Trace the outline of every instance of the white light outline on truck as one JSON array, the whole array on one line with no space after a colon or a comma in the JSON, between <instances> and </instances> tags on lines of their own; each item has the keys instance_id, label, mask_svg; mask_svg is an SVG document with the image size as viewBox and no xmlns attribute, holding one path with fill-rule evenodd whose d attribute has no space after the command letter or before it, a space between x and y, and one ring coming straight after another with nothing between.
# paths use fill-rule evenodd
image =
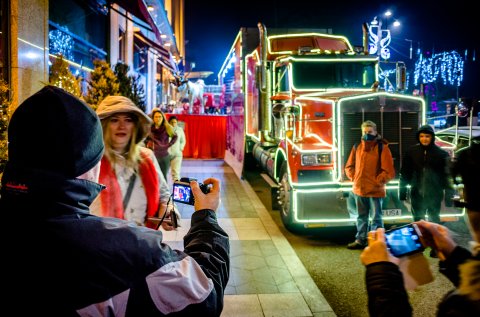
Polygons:
<instances>
[{"instance_id":1,"label":"white light outline on truck","mask_svg":"<svg viewBox=\"0 0 480 317\"><path fill-rule=\"evenodd\" d=\"M245 123L244 127L246 135L251 137L254 138L258 143L260 140L260 131L257 131L257 135L250 133L247 131L249 120L248 105L249 107L248 98L248 84L247 86L248 79L248 75L244 76L242 76L243 78L243 85L242 90L245 91L244 96L244 113ZM259 65L259 62L260 58L257 51L255 50L251 53L246 55L244 59L238 59L241 63L241 68L243 73L246 74L247 68L248 60L251 56L253 58L256 54L257 59L257 63L255 64Z\"/></svg>"},{"instance_id":2,"label":"white light outline on truck","mask_svg":"<svg viewBox=\"0 0 480 317\"><path fill-rule=\"evenodd\" d=\"M293 61L296 62L330 62L330 63L334 61L339 62L356 62L356 63L364 61L375 63L375 78L378 78L378 58L343 58L338 60L330 58L298 58L289 56L278 60L281 62ZM291 84L291 89L297 91L305 92L311 91L318 92L319 89L323 89L324 91L319 93L332 92L339 92L347 90L352 91L366 92L371 91L371 88L347 88L349 89L341 88L324 88L320 87L308 88L298 88L294 85L293 76L293 68L289 66L289 80Z\"/></svg>"},{"instance_id":3,"label":"white light outline on truck","mask_svg":"<svg viewBox=\"0 0 480 317\"><path fill-rule=\"evenodd\" d=\"M268 53L272 55L281 55L286 54L290 55L294 54L294 51L272 51L271 46L271 41L272 39L281 38L296 37L300 36L304 37L315 36L319 37L336 39L341 40L346 44L348 48L347 47L346 53L354 52L353 48L349 41L345 36L335 35L321 33L317 33L311 32L313 33L307 33L287 34L273 35L267 37L268 41ZM319 50L320 52L320 49L316 49Z\"/></svg>"},{"instance_id":4,"label":"white light outline on truck","mask_svg":"<svg viewBox=\"0 0 480 317\"><path fill-rule=\"evenodd\" d=\"M339 192L343 196L343 192L347 192L350 190L345 190L345 188L339 189L338 188L332 189L294 189L292 186L292 204L293 214L295 222L300 223L306 224L311 223L341 223L355 221L355 219L348 218L338 219L321 218L315 219L310 219L302 220L298 218L297 207L297 196L301 194L314 194L332 192ZM406 219L411 220L411 215L406 215L402 216L384 216L383 219L386 220L399 220ZM441 218L448 217L463 217L465 213L465 208L463 208L461 213L455 213L441 214ZM387 186L387 189L398 189L398 187ZM321 198L319 196L319 201Z\"/></svg>"}]
</instances>

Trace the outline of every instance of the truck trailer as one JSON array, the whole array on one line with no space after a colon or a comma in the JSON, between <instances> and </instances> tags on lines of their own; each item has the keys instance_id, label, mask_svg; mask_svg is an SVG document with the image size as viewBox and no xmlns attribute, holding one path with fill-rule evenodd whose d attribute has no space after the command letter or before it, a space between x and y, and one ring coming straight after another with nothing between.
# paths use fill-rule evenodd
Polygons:
<instances>
[{"instance_id":1,"label":"truck trailer","mask_svg":"<svg viewBox=\"0 0 480 317\"><path fill-rule=\"evenodd\" d=\"M286 228L292 231L304 230L311 228L354 225L357 217L352 196L352 182L345 176L344 167L353 146L360 141L362 121L369 120L375 122L379 133L387 140L394 159L396 178L387 184L387 194L383 206L383 219L386 224L412 222L412 217L408 207L398 199L398 176L403 154L409 146L418 143L415 136L418 127L426 122L426 112L424 99L399 92L380 91L379 86L379 58L363 50L357 51L344 36L312 32L283 32L279 29L267 32L266 27L260 22L257 28L241 28L219 73L219 83L225 85L229 100L237 100L237 106L232 113L243 120L243 143L232 152L243 151L243 155L236 155L246 169L253 161L272 179L276 189L272 198L272 205L277 205ZM463 210L443 207L441 215L443 221L453 221L463 217ZM404 65L399 62L397 87L403 88L405 77Z\"/></svg>"}]
</instances>

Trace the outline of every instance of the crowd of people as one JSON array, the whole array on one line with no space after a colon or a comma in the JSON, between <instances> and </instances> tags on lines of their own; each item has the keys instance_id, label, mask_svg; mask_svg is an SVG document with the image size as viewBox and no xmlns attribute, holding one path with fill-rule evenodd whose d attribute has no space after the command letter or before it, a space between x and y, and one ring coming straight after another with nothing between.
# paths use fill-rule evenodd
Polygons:
<instances>
[{"instance_id":1,"label":"crowd of people","mask_svg":"<svg viewBox=\"0 0 480 317\"><path fill-rule=\"evenodd\" d=\"M57 87L46 86L23 102L12 115L8 131L9 157L2 179L0 207L7 223L19 222L19 215L25 215L35 224L21 233L31 242L20 239L9 229L2 230L4 244L4 268L13 277L5 280L7 305L27 315L70 316L161 316L171 314L184 315L219 316L223 310L224 293L229 278L230 262L229 236L218 224L216 214L220 201L220 181L215 178L207 178L202 183L210 187L208 192L203 192L196 181L189 182L195 199L190 229L184 238L184 251L174 250L162 242L162 232L151 219L158 219L175 211L167 181L169 169L173 181L179 179L183 148L187 140L174 115L167 120L161 109L154 109L149 117L129 99L122 96L108 96L98 106L95 112L81 100ZM453 167L448 164L448 155L434 144L435 133L430 126L421 126L417 132L418 143L406 152L400 173L400 200L405 198L407 185L411 187L412 215L424 238L424 243L440 261L440 269L456 287L439 303L438 316L480 316L480 197L475 183L480 179L480 143L462 151ZM366 283L370 316L412 316L412 310L399 266L400 259L391 255L386 244L381 210L387 183L396 176L392 156L387 141L378 134L376 124L370 120L361 124L362 138L351 150L344 172L353 182L353 194L357 216L356 240L348 245L348 249L363 249L360 258L366 269ZM462 203L466 208L473 242L471 251L457 245L446 227L440 225L438 191L452 189L450 179L463 182L465 188ZM170 223L162 222L162 230L174 229ZM49 142L32 142L33 135ZM45 128L37 129L39 119ZM369 214L373 214L373 222L369 223ZM32 153L42 153L32 158Z\"/></svg>"}]
</instances>

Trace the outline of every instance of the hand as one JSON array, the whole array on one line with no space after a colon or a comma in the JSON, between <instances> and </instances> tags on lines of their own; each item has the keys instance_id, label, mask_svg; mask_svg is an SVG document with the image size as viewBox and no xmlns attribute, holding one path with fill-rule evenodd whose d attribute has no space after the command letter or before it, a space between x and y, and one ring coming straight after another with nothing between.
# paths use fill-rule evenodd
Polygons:
<instances>
[{"instance_id":1,"label":"hand","mask_svg":"<svg viewBox=\"0 0 480 317\"><path fill-rule=\"evenodd\" d=\"M383 228L379 228L375 231L370 231L368 234L368 246L361 252L360 259L362 264L366 266L373 263L382 262L391 262L398 265L399 263L399 259L391 255L387 248L384 235L385 229Z\"/></svg>"},{"instance_id":2,"label":"hand","mask_svg":"<svg viewBox=\"0 0 480 317\"><path fill-rule=\"evenodd\" d=\"M195 181L191 181L190 184L195 200L194 207L196 211L204 209L210 209L214 211L218 209L220 202L220 181L215 178L209 178L202 182L206 185L212 184L213 185L210 189L209 194L204 194L199 187L198 183Z\"/></svg>"},{"instance_id":3,"label":"hand","mask_svg":"<svg viewBox=\"0 0 480 317\"><path fill-rule=\"evenodd\" d=\"M452 238L448 229L445 227L436 223L428 222L422 220L417 222L416 223L421 231L424 244L436 250L440 260L445 260L452 252L457 245L455 241Z\"/></svg>"}]
</instances>

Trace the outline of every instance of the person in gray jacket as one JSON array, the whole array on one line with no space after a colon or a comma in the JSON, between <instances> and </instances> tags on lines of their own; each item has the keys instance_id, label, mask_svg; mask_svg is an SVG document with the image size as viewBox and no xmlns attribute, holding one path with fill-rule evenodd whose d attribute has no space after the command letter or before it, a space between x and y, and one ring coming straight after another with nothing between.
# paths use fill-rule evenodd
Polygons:
<instances>
[{"instance_id":1,"label":"person in gray jacket","mask_svg":"<svg viewBox=\"0 0 480 317\"><path fill-rule=\"evenodd\" d=\"M229 237L218 224L215 212L219 205L220 185L218 179L210 178L203 181L211 188L207 195L202 192L197 182L190 182L195 199L195 211L192 216L190 229L184 238L184 251L174 250L162 242L162 232L116 218L103 218L90 214L89 205L104 187L97 182L104 146L100 121L92 109L74 96L56 87L47 86L23 102L13 114L9 126L9 159L2 178L0 209L6 226L2 231L2 266L8 277L4 279L3 285L7 291L3 297L2 309L15 315L30 316L163 316L171 314L177 316L220 316L223 308L224 293L229 277Z\"/></svg>"}]
</instances>

